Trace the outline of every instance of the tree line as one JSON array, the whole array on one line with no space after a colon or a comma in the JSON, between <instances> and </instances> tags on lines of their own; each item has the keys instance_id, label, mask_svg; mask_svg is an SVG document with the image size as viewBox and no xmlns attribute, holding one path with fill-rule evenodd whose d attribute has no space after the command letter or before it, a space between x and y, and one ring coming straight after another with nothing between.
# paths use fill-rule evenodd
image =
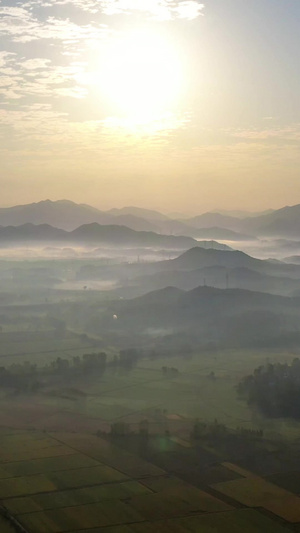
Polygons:
<instances>
[{"instance_id":1,"label":"tree line","mask_svg":"<svg viewBox=\"0 0 300 533\"><path fill-rule=\"evenodd\" d=\"M129 370L134 367L139 357L139 352L135 349L125 349L119 351L119 355L115 355L111 361L107 361L107 354L104 352L99 352L87 353L81 356L74 356L70 359L59 357L44 366L40 367L27 361L22 364L11 364L8 368L0 367L0 386L14 389L16 393L35 393L39 391L52 376L62 377L65 380L70 380L78 375L83 375L95 374L100 377L108 367L120 367Z\"/></svg>"},{"instance_id":2,"label":"tree line","mask_svg":"<svg viewBox=\"0 0 300 533\"><path fill-rule=\"evenodd\" d=\"M286 363L270 364L258 367L254 370L253 374L244 377L237 387L238 394L247 401L249 405L257 408L265 415L269 417L290 417L296 419L300 419L300 359L296 357L290 365Z\"/></svg>"}]
</instances>

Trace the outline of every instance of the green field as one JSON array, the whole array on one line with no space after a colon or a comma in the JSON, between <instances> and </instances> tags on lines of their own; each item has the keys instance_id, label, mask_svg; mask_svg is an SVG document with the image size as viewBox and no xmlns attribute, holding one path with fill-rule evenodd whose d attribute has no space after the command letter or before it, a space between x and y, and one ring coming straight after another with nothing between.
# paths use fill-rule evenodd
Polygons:
<instances>
[{"instance_id":1,"label":"green field","mask_svg":"<svg viewBox=\"0 0 300 533\"><path fill-rule=\"evenodd\" d=\"M84 404L72 405L72 412L77 409L88 418L96 418L108 422L123 420L130 424L146 418L156 427L165 428L167 423L166 419L175 415L189 419L198 418L204 421L211 421L215 419L229 427L261 428L269 435L283 435L294 439L299 433L300 423L287 420L267 420L251 410L245 402L237 399L236 386L242 377L253 371L258 366L265 363L267 358L273 362L293 359L295 354L243 352L229 351L228 352L195 354L191 359L172 357L160 358L154 361L147 359L140 359L138 367L128 372L118 369L113 372L109 370L99 379L90 380L88 384L82 383L81 389L87 394ZM160 369L164 366L176 367L180 372L174 377L165 377ZM214 371L216 379L211 381L207 376ZM165 413L164 418L157 415L158 410Z\"/></svg>"},{"instance_id":2,"label":"green field","mask_svg":"<svg viewBox=\"0 0 300 533\"><path fill-rule=\"evenodd\" d=\"M140 420L148 419L150 432L163 432L168 429L176 436L181 437L180 432L186 421L190 421L190 426L196 418L205 422L211 422L216 419L230 428L263 429L264 435L273 438L295 439L299 436L300 422L286 419L267 419L251 409L246 402L239 399L235 388L242 377L252 372L257 367L267 361L291 361L296 355L287 353L272 353L244 351L227 351L220 353L199 353L188 359L178 357L166 357L153 360L146 358L139 359L138 366L130 370L108 367L103 375L77 376L70 382L62 376L58 379L51 379L51 386L45 387L40 395L6 398L3 390L0 399L2 410L2 424L12 427L27 427L50 430L61 430L64 423L70 424L66 427L70 429L72 424L80 431L90 430L94 432L114 422L124 421L136 432ZM21 355L15 358L24 361L49 363L55 357L71 358L76 354L88 353L89 349L72 347L73 339L58 342L70 343L70 348L63 351ZM175 367L179 372L174 376L165 376L162 371L162 366ZM210 372L214 372L215 379L209 379Z\"/></svg>"}]
</instances>

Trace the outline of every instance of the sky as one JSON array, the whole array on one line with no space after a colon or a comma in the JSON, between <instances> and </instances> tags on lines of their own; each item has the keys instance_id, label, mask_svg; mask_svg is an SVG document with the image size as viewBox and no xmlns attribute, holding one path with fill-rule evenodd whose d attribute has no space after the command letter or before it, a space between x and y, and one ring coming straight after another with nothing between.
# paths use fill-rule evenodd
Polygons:
<instances>
[{"instance_id":1,"label":"sky","mask_svg":"<svg viewBox=\"0 0 300 533\"><path fill-rule=\"evenodd\" d=\"M256 211L300 203L300 0L110 0L0 0L0 165L1 207L46 200L56 200L64 198L104 209L129 205L195 214L214 209L242 209Z\"/></svg>"}]
</instances>

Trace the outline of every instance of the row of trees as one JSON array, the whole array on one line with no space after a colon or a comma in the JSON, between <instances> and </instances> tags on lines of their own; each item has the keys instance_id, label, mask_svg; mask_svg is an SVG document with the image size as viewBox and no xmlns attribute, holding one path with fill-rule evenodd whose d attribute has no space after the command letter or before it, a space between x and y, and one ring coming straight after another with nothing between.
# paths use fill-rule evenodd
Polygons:
<instances>
[{"instance_id":1,"label":"row of trees","mask_svg":"<svg viewBox=\"0 0 300 533\"><path fill-rule=\"evenodd\" d=\"M239 427L234 430L219 422L215 418L214 422L204 422L197 419L193 426L191 434L191 438L195 440L205 440L209 441L217 439L223 439L235 437L236 438L244 438L251 439L249 438L260 439L263 437L263 431L254 429Z\"/></svg>"},{"instance_id":2,"label":"row of trees","mask_svg":"<svg viewBox=\"0 0 300 533\"><path fill-rule=\"evenodd\" d=\"M255 369L254 373L245 377L239 384L237 389L239 394L242 398L246 399L249 405L256 407L265 415L271 417L288 417L300 419L300 358L295 358L291 364L268 364Z\"/></svg>"},{"instance_id":3,"label":"row of trees","mask_svg":"<svg viewBox=\"0 0 300 533\"><path fill-rule=\"evenodd\" d=\"M36 364L32 364L27 361L22 364L14 364L7 368L0 366L0 386L15 389L16 392L21 392L36 393L48 381L51 376L56 376L61 377L65 380L69 380L78 375L86 375L93 374L100 376L106 371L107 367L120 367L129 370L134 367L139 357L139 352L134 349L125 349L120 351L118 356L116 355L111 361L107 362L107 354L104 352L87 353L82 356L74 356L70 359L58 357L49 364L38 368Z\"/></svg>"}]
</instances>

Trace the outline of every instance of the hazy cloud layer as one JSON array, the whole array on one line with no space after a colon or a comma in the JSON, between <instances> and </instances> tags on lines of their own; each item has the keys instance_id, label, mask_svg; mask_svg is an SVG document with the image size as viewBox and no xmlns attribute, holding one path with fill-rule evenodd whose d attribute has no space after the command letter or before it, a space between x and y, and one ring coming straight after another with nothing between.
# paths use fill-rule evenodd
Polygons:
<instances>
[{"instance_id":1,"label":"hazy cloud layer","mask_svg":"<svg viewBox=\"0 0 300 533\"><path fill-rule=\"evenodd\" d=\"M121 14L141 13L155 19L162 20L169 20L177 18L188 19L190 20L198 17L201 13L203 9L204 5L196 0L31 0L23 4L26 8L41 7L48 8L61 5L71 6L93 14L102 13L111 16Z\"/></svg>"},{"instance_id":2,"label":"hazy cloud layer","mask_svg":"<svg viewBox=\"0 0 300 533\"><path fill-rule=\"evenodd\" d=\"M186 205L201 198L206 202L206 191L212 199L221 191L223 197L232 195L241 198L245 179L249 179L248 194L254 181L263 198L262 182L269 186L268 177L290 175L290 184L299 183L300 145L298 54L299 29L292 26L297 19L293 1L285 13L289 28L286 34L282 18L272 8L271 3L251 0L251 4L240 2L203 2L192 0L0 0L0 151L3 191L14 175L29 180L49 174L48 186L56 181L57 188L63 185L62 175L79 176L95 175L113 197L116 191L133 196L127 198L130 203L138 202L136 191L144 198L144 175L151 198L161 197L160 185L167 196L171 192L178 195L178 206L185 197ZM122 44L124 35L145 28L168 42L182 68L184 82L173 100L163 64L157 76L145 76L134 63L122 69L122 52L115 53L121 60L105 62L105 54L114 40ZM111 96L116 85L122 95L126 94L133 108L140 94L145 96L132 119L126 115L126 105ZM166 86L166 98L161 106L158 98L159 117L151 115L150 95L162 93ZM150 67L163 56L159 47L157 55L151 59L151 44L144 47L150 58ZM143 121L141 109L154 120ZM19 185L11 188L11 194L20 189ZM119 182L126 176L122 190ZM121 78L114 75L122 70ZM61 195L68 196L67 189Z\"/></svg>"}]
</instances>

